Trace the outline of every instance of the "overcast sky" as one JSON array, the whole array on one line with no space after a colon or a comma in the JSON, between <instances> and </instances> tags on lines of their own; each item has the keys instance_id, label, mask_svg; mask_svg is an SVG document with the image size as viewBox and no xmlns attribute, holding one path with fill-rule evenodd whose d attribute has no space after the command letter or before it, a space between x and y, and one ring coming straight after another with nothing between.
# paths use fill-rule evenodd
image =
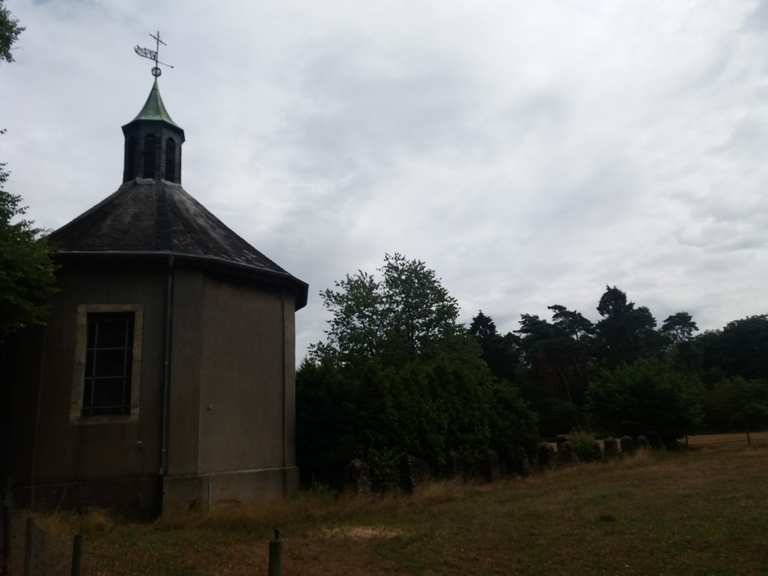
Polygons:
<instances>
[{"instance_id":1,"label":"overcast sky","mask_svg":"<svg viewBox=\"0 0 768 576\"><path fill-rule=\"evenodd\" d=\"M377 269L387 251L426 261L460 302L465 322L481 308L504 330L515 330L521 312L547 314L546 306L557 302L596 318L595 306L606 284L619 285L636 303L648 306L659 320L680 309L689 310L702 328L715 328L744 315L768 312L768 1L480 1L272 1L210 2L38 1L7 0L7 5L27 29L17 43L15 64L0 63L0 125L9 131L0 140L0 156L13 172L8 189L23 195L31 217L44 227L56 229L119 187L122 173L123 139L120 126L136 116L152 84L148 63L132 53L134 44L151 45L147 33L158 28L169 44L160 57L176 66L159 80L163 97L173 119L185 129L183 187L261 251L310 284L309 305L297 315L298 355L322 335L326 316L317 293L348 272Z\"/></svg>"}]
</instances>

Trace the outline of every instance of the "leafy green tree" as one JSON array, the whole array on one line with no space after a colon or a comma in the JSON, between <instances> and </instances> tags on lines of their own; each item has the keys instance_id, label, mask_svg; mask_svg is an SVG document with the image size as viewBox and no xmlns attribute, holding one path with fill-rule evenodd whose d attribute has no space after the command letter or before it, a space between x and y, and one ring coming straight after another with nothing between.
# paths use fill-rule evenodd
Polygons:
<instances>
[{"instance_id":1,"label":"leafy green tree","mask_svg":"<svg viewBox=\"0 0 768 576\"><path fill-rule=\"evenodd\" d=\"M676 312L665 319L659 332L664 339L667 357L678 370L695 371L697 366L697 357L694 336L699 329L696 323L688 312Z\"/></svg>"},{"instance_id":2,"label":"leafy green tree","mask_svg":"<svg viewBox=\"0 0 768 576\"><path fill-rule=\"evenodd\" d=\"M35 227L32 222L23 217L27 209L21 204L21 197L7 192L5 187L9 174L5 168L5 164L0 163L0 341L15 331L25 326L44 323L47 313L47 302L54 289L54 267L50 259L45 241L41 236L41 230Z\"/></svg>"},{"instance_id":3,"label":"leafy green tree","mask_svg":"<svg viewBox=\"0 0 768 576\"><path fill-rule=\"evenodd\" d=\"M421 458L437 471L446 465L450 451L475 452L491 447L501 450L512 445L531 447L536 437L536 420L512 384L495 378L486 364L479 342L458 324L458 305L425 263L395 255L386 257L378 278L361 271L337 283L333 289L321 293L331 316L325 340L312 346L310 354L297 373L297 452L304 479L338 484L343 465L354 457L362 457L384 468L398 455L407 454ZM381 485L386 484L382 470L373 471ZM488 321L484 333L488 337L495 330Z\"/></svg>"},{"instance_id":4,"label":"leafy green tree","mask_svg":"<svg viewBox=\"0 0 768 576\"><path fill-rule=\"evenodd\" d=\"M679 344L690 341L699 329L696 323L688 312L678 312L666 318L662 324L661 333L667 337L675 344Z\"/></svg>"},{"instance_id":5,"label":"leafy green tree","mask_svg":"<svg viewBox=\"0 0 768 576\"><path fill-rule=\"evenodd\" d=\"M675 370L669 363L655 359L644 359L631 364L623 364L613 369L602 369L591 383L588 394L588 405L593 424L602 431L618 435L627 434L643 434L655 436L669 442L699 428L702 417L701 385L694 376Z\"/></svg>"},{"instance_id":6,"label":"leafy green tree","mask_svg":"<svg viewBox=\"0 0 768 576\"><path fill-rule=\"evenodd\" d=\"M23 217L26 211L20 196L9 193L5 188L9 175L5 163L0 162L0 344L11 333L24 326L43 322L47 313L46 303L54 288L54 270L44 241L40 238L41 230L34 227L33 223ZM24 29L5 6L4 0L0 0L0 61L13 62L12 47ZM4 134L6 130L0 130L0 134Z\"/></svg>"},{"instance_id":7,"label":"leafy green tree","mask_svg":"<svg viewBox=\"0 0 768 576\"><path fill-rule=\"evenodd\" d=\"M457 322L459 311L458 301L449 294L432 269L428 268L424 262L417 260L408 260L403 255L397 253L384 256L384 264L381 270L383 277L382 287L383 317L387 341L390 346L390 352L410 356L430 350L434 343L458 334L461 330Z\"/></svg>"},{"instance_id":8,"label":"leafy green tree","mask_svg":"<svg viewBox=\"0 0 768 576\"><path fill-rule=\"evenodd\" d=\"M482 355L492 372L498 379L513 382L519 379L519 374L521 370L521 345L520 338L512 333L508 333L503 336L498 333L494 321L480 310L470 323L469 333L476 338L482 350Z\"/></svg>"},{"instance_id":9,"label":"leafy green tree","mask_svg":"<svg viewBox=\"0 0 768 576\"><path fill-rule=\"evenodd\" d=\"M359 270L354 276L347 275L343 280L335 282L335 290L327 289L319 294L325 306L332 314L326 330L326 341L315 344L310 348L310 357L327 359L334 357L341 361L350 361L356 358L373 358L381 353L384 345L385 329L383 314L383 297L380 284L372 275Z\"/></svg>"},{"instance_id":10,"label":"leafy green tree","mask_svg":"<svg viewBox=\"0 0 768 576\"><path fill-rule=\"evenodd\" d=\"M648 308L635 306L634 302L628 301L625 293L616 287L607 286L597 308L602 318L597 324L598 352L602 362L609 367L615 367L623 363L631 363L639 359L652 357L660 354L663 348L663 337L655 330L656 322Z\"/></svg>"},{"instance_id":11,"label":"leafy green tree","mask_svg":"<svg viewBox=\"0 0 768 576\"><path fill-rule=\"evenodd\" d=\"M721 330L708 331L691 340L695 369L699 371L706 382L713 383L729 377L739 376L748 380L768 380L768 314L750 316L730 322Z\"/></svg>"},{"instance_id":12,"label":"leafy green tree","mask_svg":"<svg viewBox=\"0 0 768 576\"><path fill-rule=\"evenodd\" d=\"M481 344L492 341L499 336L496 326L492 318L486 315L480 309L477 315L473 318L468 331L479 340Z\"/></svg>"},{"instance_id":13,"label":"leafy green tree","mask_svg":"<svg viewBox=\"0 0 768 576\"><path fill-rule=\"evenodd\" d=\"M751 443L750 432L768 426L768 382L761 380L749 380L737 376L723 379L708 386L704 395L704 419L706 429L711 432L725 432L742 431L746 433L748 442Z\"/></svg>"},{"instance_id":14,"label":"leafy green tree","mask_svg":"<svg viewBox=\"0 0 768 576\"><path fill-rule=\"evenodd\" d=\"M570 310L561 305L551 305L552 321L541 318L537 315L522 314L518 331L527 372L521 380L521 389L524 397L539 414L540 431L546 435L563 434L585 424L582 412L593 362L594 325L579 312Z\"/></svg>"},{"instance_id":15,"label":"leafy green tree","mask_svg":"<svg viewBox=\"0 0 768 576\"><path fill-rule=\"evenodd\" d=\"M327 340L312 347L310 356L314 358L333 355L343 362L357 358L373 358L385 355L402 360L428 351L434 343L459 333L458 316L458 303L441 284L434 271L426 267L425 263L417 260L409 260L400 254L385 255L383 266L380 270L382 277L379 281L372 275L362 271L335 283L335 288L320 292L326 308L333 314L326 332Z\"/></svg>"},{"instance_id":16,"label":"leafy green tree","mask_svg":"<svg viewBox=\"0 0 768 576\"><path fill-rule=\"evenodd\" d=\"M768 425L768 387L764 381L746 380L738 387L737 404L737 409L734 415L735 425L745 431L748 444L751 444L751 431L757 430Z\"/></svg>"},{"instance_id":17,"label":"leafy green tree","mask_svg":"<svg viewBox=\"0 0 768 576\"><path fill-rule=\"evenodd\" d=\"M13 62L14 60L11 50L13 45L17 40L24 28L20 26L18 20L14 18L5 4L4 0L0 0L0 60L4 60L7 62Z\"/></svg>"},{"instance_id":18,"label":"leafy green tree","mask_svg":"<svg viewBox=\"0 0 768 576\"><path fill-rule=\"evenodd\" d=\"M768 314L751 316L730 322L725 326L720 334L719 351L722 371L730 375L739 375L746 379L768 379Z\"/></svg>"},{"instance_id":19,"label":"leafy green tree","mask_svg":"<svg viewBox=\"0 0 768 576\"><path fill-rule=\"evenodd\" d=\"M570 310L561 305L553 305L548 307L552 312L553 324L570 338L577 342L585 343L595 335L595 327L593 323L577 311Z\"/></svg>"}]
</instances>

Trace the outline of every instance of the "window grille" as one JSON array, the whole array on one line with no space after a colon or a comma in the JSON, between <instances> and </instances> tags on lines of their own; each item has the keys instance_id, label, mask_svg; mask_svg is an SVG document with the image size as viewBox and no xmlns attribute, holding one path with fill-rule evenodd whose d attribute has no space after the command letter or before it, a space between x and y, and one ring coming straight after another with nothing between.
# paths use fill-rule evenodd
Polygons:
<instances>
[{"instance_id":1,"label":"window grille","mask_svg":"<svg viewBox=\"0 0 768 576\"><path fill-rule=\"evenodd\" d=\"M83 392L82 416L125 415L130 414L131 398L131 373L133 360L134 312L123 313L88 313L87 318L87 338L86 361Z\"/></svg>"}]
</instances>

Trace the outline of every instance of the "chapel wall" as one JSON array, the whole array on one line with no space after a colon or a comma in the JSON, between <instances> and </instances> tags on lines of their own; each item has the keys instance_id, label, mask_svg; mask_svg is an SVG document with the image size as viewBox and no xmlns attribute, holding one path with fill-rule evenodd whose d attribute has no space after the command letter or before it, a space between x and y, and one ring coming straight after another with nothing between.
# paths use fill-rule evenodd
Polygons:
<instances>
[{"instance_id":1,"label":"chapel wall","mask_svg":"<svg viewBox=\"0 0 768 576\"><path fill-rule=\"evenodd\" d=\"M280 293L266 291L244 284L236 284L208 276L205 282L203 305L201 365L200 426L200 473L216 473L282 467L284 450L284 344L283 305Z\"/></svg>"},{"instance_id":2,"label":"chapel wall","mask_svg":"<svg viewBox=\"0 0 768 576\"><path fill-rule=\"evenodd\" d=\"M57 506L75 506L79 504L138 507L148 511L156 506L160 447L160 392L162 373L163 318L165 278L161 270L150 266L110 268L64 266L57 274L59 290L52 298L50 316L36 344L39 353L26 353L32 365L22 371L28 375L14 384L17 390L16 417L26 423L19 427L17 468L14 472L17 496L22 503L34 498L42 503ZM141 403L136 416L95 419L73 418L73 389L76 385L78 344L78 307L84 305L136 305L142 309L143 324L140 342L142 353L137 385Z\"/></svg>"}]
</instances>

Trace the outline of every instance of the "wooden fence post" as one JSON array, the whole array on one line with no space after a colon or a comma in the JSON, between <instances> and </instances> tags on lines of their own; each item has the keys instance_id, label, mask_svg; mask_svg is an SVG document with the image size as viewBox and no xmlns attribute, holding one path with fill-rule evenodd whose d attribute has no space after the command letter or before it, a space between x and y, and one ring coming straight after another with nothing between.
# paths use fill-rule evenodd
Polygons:
<instances>
[{"instance_id":1,"label":"wooden fence post","mask_svg":"<svg viewBox=\"0 0 768 576\"><path fill-rule=\"evenodd\" d=\"M275 529L274 532L274 537L269 543L269 553L268 576L282 576L282 542L280 539L280 535L279 530Z\"/></svg>"},{"instance_id":2,"label":"wooden fence post","mask_svg":"<svg viewBox=\"0 0 768 576\"><path fill-rule=\"evenodd\" d=\"M7 503L3 503L0 509L0 531L1 535L0 546L0 576L8 576L10 569L10 550L11 540L10 536L11 528L11 507Z\"/></svg>"},{"instance_id":3,"label":"wooden fence post","mask_svg":"<svg viewBox=\"0 0 768 576\"><path fill-rule=\"evenodd\" d=\"M42 545L42 532L34 523L33 517L29 516L26 522L26 534L25 553L24 576L36 576L38 571Z\"/></svg>"},{"instance_id":4,"label":"wooden fence post","mask_svg":"<svg viewBox=\"0 0 768 576\"><path fill-rule=\"evenodd\" d=\"M73 543L71 567L71 576L80 576L81 574L82 541L82 533L78 533L74 535Z\"/></svg>"}]
</instances>

